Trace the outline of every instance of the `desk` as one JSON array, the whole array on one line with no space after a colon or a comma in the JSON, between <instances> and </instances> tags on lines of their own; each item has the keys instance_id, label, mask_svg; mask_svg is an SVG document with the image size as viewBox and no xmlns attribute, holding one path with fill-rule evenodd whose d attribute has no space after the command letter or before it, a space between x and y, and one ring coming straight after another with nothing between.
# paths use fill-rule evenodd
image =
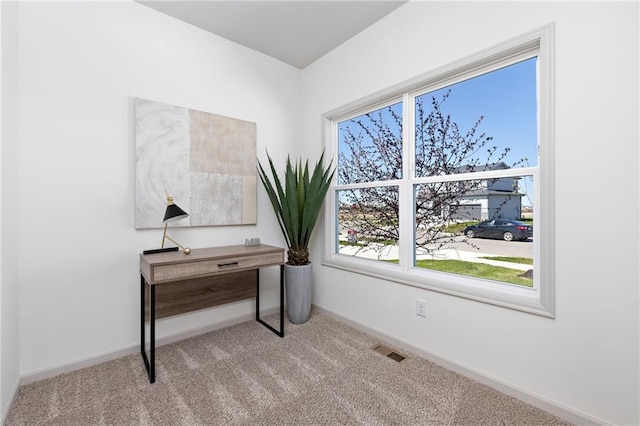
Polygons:
<instances>
[{"instance_id":1,"label":"desk","mask_svg":"<svg viewBox=\"0 0 640 426\"><path fill-rule=\"evenodd\" d=\"M241 299L256 297L256 320L280 337L284 337L284 280L283 276L284 260L284 249L267 245L251 246L238 245L220 247L193 249L188 256L181 251L177 251L151 254L140 254L141 320L141 354L151 383L155 383L155 317L167 316ZM270 266L280 266L280 330L275 329L260 318L259 269ZM150 326L150 345L148 357L145 348L145 322L147 315ZM159 306L159 316L157 310L156 289L169 289L168 294ZM149 302L147 312L146 305L146 298Z\"/></svg>"}]
</instances>

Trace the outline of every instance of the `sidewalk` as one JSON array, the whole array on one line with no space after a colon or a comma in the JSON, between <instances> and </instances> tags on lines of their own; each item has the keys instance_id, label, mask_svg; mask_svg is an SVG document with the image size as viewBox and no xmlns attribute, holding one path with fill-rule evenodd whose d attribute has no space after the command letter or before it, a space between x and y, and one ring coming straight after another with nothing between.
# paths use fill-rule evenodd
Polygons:
<instances>
[{"instance_id":1,"label":"sidewalk","mask_svg":"<svg viewBox=\"0 0 640 426\"><path fill-rule=\"evenodd\" d=\"M454 249L440 249L429 253L419 254L416 256L417 260L457 260L471 262L481 263L523 271L533 269L533 265L523 264L486 259L483 257L496 257L499 255ZM340 246L339 254L341 254L383 261L399 259L399 246L395 245L391 245L383 246L379 244L372 243L367 246Z\"/></svg>"}]
</instances>

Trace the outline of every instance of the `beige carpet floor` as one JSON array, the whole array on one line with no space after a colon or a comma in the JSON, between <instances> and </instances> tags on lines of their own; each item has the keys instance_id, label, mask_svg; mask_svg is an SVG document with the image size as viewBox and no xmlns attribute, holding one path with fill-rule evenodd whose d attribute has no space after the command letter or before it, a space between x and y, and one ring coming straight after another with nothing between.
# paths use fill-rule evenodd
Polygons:
<instances>
[{"instance_id":1,"label":"beige carpet floor","mask_svg":"<svg viewBox=\"0 0 640 426\"><path fill-rule=\"evenodd\" d=\"M543 411L418 357L397 351L408 357L399 363L370 349L380 340L315 311L309 322L303 325L286 324L286 337L281 339L253 320L158 348L157 353L157 382L149 385L140 355L132 355L20 387L5 425L359 425L565 425L570 424Z\"/></svg>"}]
</instances>

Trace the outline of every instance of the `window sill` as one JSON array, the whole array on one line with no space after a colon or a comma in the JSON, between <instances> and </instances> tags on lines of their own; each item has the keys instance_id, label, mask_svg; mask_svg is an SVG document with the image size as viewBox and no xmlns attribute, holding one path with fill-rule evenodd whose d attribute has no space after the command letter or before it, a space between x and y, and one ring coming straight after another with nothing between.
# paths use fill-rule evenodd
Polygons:
<instances>
[{"instance_id":1,"label":"window sill","mask_svg":"<svg viewBox=\"0 0 640 426\"><path fill-rule=\"evenodd\" d=\"M477 301L515 310L550 318L555 318L553 299L550 294L544 294L538 289L451 274L412 267L404 268L399 265L337 254L323 256L322 265L401 284Z\"/></svg>"}]
</instances>

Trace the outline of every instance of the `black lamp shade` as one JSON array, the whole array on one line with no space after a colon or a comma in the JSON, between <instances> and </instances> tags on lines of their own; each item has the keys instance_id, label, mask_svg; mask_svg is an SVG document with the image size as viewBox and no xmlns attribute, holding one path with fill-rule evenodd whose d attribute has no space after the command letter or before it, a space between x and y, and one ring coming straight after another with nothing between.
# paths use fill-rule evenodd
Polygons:
<instances>
[{"instance_id":1,"label":"black lamp shade","mask_svg":"<svg viewBox=\"0 0 640 426\"><path fill-rule=\"evenodd\" d=\"M169 223L177 221L187 217L190 215L175 204L171 203L167 207L164 218L163 223Z\"/></svg>"}]
</instances>

